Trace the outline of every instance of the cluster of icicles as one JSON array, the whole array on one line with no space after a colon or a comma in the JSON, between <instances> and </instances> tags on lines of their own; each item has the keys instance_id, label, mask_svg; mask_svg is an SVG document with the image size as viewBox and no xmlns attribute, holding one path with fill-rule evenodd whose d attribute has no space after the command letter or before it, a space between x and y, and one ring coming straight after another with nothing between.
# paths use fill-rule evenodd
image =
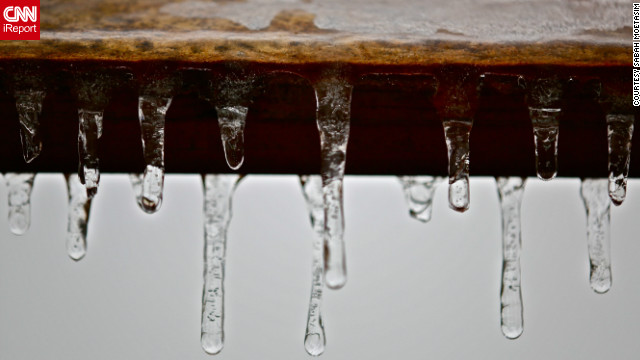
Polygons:
<instances>
[{"instance_id":1,"label":"cluster of icicles","mask_svg":"<svg viewBox=\"0 0 640 360\"><path fill-rule=\"evenodd\" d=\"M343 181L349 132L352 85L338 76L329 75L314 83L317 105L316 115L321 145L321 175L299 176L315 236L313 241L312 284L304 346L309 355L318 356L324 352L325 342L321 305L323 288L340 289L347 280L344 238ZM620 206L625 197L634 119L633 115L609 114L607 118L609 149L609 179L582 179L581 193L587 213L588 250L591 264L591 287L600 294L608 291L611 285L609 232L610 202ZM243 176L236 174L210 174L204 176L204 284L202 302L201 343L208 354L217 354L222 350L224 342L224 283L227 230L230 222L233 191ZM92 197L97 193L100 180L96 144L102 133L103 113L101 109L82 109L78 110L79 124L79 174L66 174L69 196L67 249L71 259L80 260L86 253L87 226ZM518 338L523 330L520 266L521 239L520 222L520 206L526 179L518 177L496 178L502 213L503 239L503 261L501 299L501 321L503 334L510 339ZM148 214L158 211L162 202L164 175L164 130L165 116L172 100L170 92L162 92L161 87L140 93L138 106L143 148L146 166L143 174L130 174L139 207ZM469 138L473 122L466 119L445 119L443 126L449 157L449 202L452 209L463 212L469 208ZM535 149L537 174L542 180L550 180L557 175L557 150L560 108L545 106L554 102L541 97L536 106L529 106ZM28 163L39 155L42 146L38 139L38 120L45 92L41 89L14 92L20 122L24 157ZM216 107L226 160L231 169L238 170L243 162L243 134L248 108L239 104ZM11 232L22 235L29 228L30 212L29 199L35 173L6 173L5 177L9 190L9 220ZM436 187L445 178L428 176L405 176L400 178L412 216L423 222L430 221L433 195Z\"/></svg>"}]
</instances>

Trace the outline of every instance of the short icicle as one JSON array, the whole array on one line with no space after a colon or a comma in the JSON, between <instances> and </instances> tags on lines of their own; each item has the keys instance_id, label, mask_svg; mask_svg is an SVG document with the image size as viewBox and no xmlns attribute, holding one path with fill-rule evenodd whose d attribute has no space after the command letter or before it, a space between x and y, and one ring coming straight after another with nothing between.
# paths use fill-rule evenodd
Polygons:
<instances>
[{"instance_id":1,"label":"short icicle","mask_svg":"<svg viewBox=\"0 0 640 360\"><path fill-rule=\"evenodd\" d=\"M172 100L171 96L167 94L156 94L154 91L140 96L138 104L140 127L141 127L143 151L146 164L142 181L141 191L138 203L143 211L150 213L158 211L161 206L163 196L164 176L164 135L165 117Z\"/></svg>"},{"instance_id":2,"label":"short icicle","mask_svg":"<svg viewBox=\"0 0 640 360\"><path fill-rule=\"evenodd\" d=\"M542 78L531 82L527 95L527 102L529 110L529 114L533 129L537 176L542 180L550 180L556 177L558 170L557 158L558 154L559 123L561 114L560 100L562 92L560 82L554 78Z\"/></svg>"},{"instance_id":3,"label":"short icicle","mask_svg":"<svg viewBox=\"0 0 640 360\"><path fill-rule=\"evenodd\" d=\"M224 107L216 107L222 142L227 164L233 170L237 170L242 166L244 159L244 131L248 109L246 106L226 106Z\"/></svg>"},{"instance_id":4,"label":"short icicle","mask_svg":"<svg viewBox=\"0 0 640 360\"><path fill-rule=\"evenodd\" d=\"M39 119L42 109L42 105L45 95L45 90L36 89L34 90L16 90L14 94L16 101L16 105L20 126L20 133L24 159L28 164L35 159L41 152L42 148L42 144L39 132L40 123Z\"/></svg>"},{"instance_id":5,"label":"short icicle","mask_svg":"<svg viewBox=\"0 0 640 360\"><path fill-rule=\"evenodd\" d=\"M631 143L634 127L634 115L608 114L606 118L608 130L608 148L609 152L608 157L609 179L608 187L609 195L613 203L617 206L621 205L626 196L627 188L627 178L629 170L631 147Z\"/></svg>"},{"instance_id":6,"label":"short icicle","mask_svg":"<svg viewBox=\"0 0 640 360\"><path fill-rule=\"evenodd\" d=\"M203 350L209 354L217 354L222 350L224 343L224 280L227 231L231 219L232 195L241 177L235 173L227 175L205 175L203 179L204 185L204 228L205 236L204 259L204 282L202 304L201 343Z\"/></svg>"},{"instance_id":7,"label":"short icicle","mask_svg":"<svg viewBox=\"0 0 640 360\"><path fill-rule=\"evenodd\" d=\"M314 231L313 248L312 273L312 282L307 321L304 343L305 349L309 355L318 356L324 352L326 341L321 311L322 297L324 282L324 245L323 243L325 234L324 219L324 206L323 201L322 178L318 175L312 175L308 176L299 176L310 217L311 224Z\"/></svg>"},{"instance_id":8,"label":"short icicle","mask_svg":"<svg viewBox=\"0 0 640 360\"><path fill-rule=\"evenodd\" d=\"M469 142L472 125L472 121L460 120L445 120L443 123L446 143L448 151L449 165L449 204L452 209L461 212L468 210L470 201L469 178L469 157L470 151Z\"/></svg>"},{"instance_id":9,"label":"short icicle","mask_svg":"<svg viewBox=\"0 0 640 360\"><path fill-rule=\"evenodd\" d=\"M325 280L328 287L334 289L338 289L344 286L347 279L344 234L343 183L346 160L346 154L350 125L350 113L352 89L352 85L346 81L337 77L330 76L324 78L315 84L314 88L317 102L316 117L321 143L321 172L323 184L323 196L325 216L324 223L325 230L324 245L326 250L325 265Z\"/></svg>"},{"instance_id":10,"label":"short icicle","mask_svg":"<svg viewBox=\"0 0 640 360\"><path fill-rule=\"evenodd\" d=\"M79 120L78 147L79 159L79 170L78 168L79 179L85 186L88 198L92 198L97 193L100 179L98 152L98 141L102 133L103 112L80 109L78 110Z\"/></svg>"},{"instance_id":11,"label":"short icicle","mask_svg":"<svg viewBox=\"0 0 640 360\"><path fill-rule=\"evenodd\" d=\"M436 188L444 179L443 177L423 176L400 176L398 178L402 185L406 200L409 207L409 214L415 219L425 223L431 221L433 200Z\"/></svg>"},{"instance_id":12,"label":"short icicle","mask_svg":"<svg viewBox=\"0 0 640 360\"><path fill-rule=\"evenodd\" d=\"M610 206L611 202L609 196L607 179L583 179L581 185L581 195L586 209L587 217L587 236L590 265L590 284L593 290L597 293L606 293L610 289L612 282L610 252Z\"/></svg>"},{"instance_id":13,"label":"short icicle","mask_svg":"<svg viewBox=\"0 0 640 360\"><path fill-rule=\"evenodd\" d=\"M86 255L87 241L86 241L89 217L91 205L91 199L85 188L82 184L77 174L65 174L68 191L68 221L66 247L68 255L72 260L77 261L81 259Z\"/></svg>"},{"instance_id":14,"label":"short icicle","mask_svg":"<svg viewBox=\"0 0 640 360\"><path fill-rule=\"evenodd\" d=\"M517 339L523 332L523 309L521 289L521 268L520 264L521 244L521 233L520 210L526 179L518 177L499 177L496 179L502 214L502 237L503 261L501 295L501 328L504 336L510 339Z\"/></svg>"},{"instance_id":15,"label":"short icicle","mask_svg":"<svg viewBox=\"0 0 640 360\"><path fill-rule=\"evenodd\" d=\"M8 190L8 215L9 227L12 233L18 235L24 235L30 226L31 212L30 198L36 173L6 173L4 176Z\"/></svg>"}]
</instances>

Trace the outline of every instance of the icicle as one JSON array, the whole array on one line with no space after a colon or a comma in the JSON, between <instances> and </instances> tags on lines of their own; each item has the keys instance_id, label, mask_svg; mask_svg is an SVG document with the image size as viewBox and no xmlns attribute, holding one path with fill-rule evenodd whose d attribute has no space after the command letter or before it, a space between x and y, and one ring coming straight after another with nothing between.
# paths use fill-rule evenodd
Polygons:
<instances>
[{"instance_id":1,"label":"icicle","mask_svg":"<svg viewBox=\"0 0 640 360\"><path fill-rule=\"evenodd\" d=\"M443 123L444 127L445 137L448 150L449 164L449 203L451 208L457 211L463 212L469 209L469 200L469 139L472 126L472 121L452 120L445 120Z\"/></svg>"},{"instance_id":2,"label":"icicle","mask_svg":"<svg viewBox=\"0 0 640 360\"><path fill-rule=\"evenodd\" d=\"M38 132L40 123L39 119L42 109L42 105L45 95L45 91L39 90L16 90L14 95L16 99L16 107L19 118L20 126L20 132L23 151L23 157L28 164L35 159L40 153L42 149L42 143Z\"/></svg>"},{"instance_id":3,"label":"icicle","mask_svg":"<svg viewBox=\"0 0 640 360\"><path fill-rule=\"evenodd\" d=\"M597 293L605 293L610 289L612 281L610 262L610 237L609 233L610 225L610 200L608 194L608 179L583 179L581 186L581 194L587 213L587 227L588 249L590 261L590 283L593 290Z\"/></svg>"},{"instance_id":4,"label":"icicle","mask_svg":"<svg viewBox=\"0 0 640 360\"><path fill-rule=\"evenodd\" d=\"M226 160L229 167L233 170L239 169L243 163L244 159L244 130L248 108L244 106L228 106L224 107L216 107L222 142Z\"/></svg>"},{"instance_id":5,"label":"icicle","mask_svg":"<svg viewBox=\"0 0 640 360\"><path fill-rule=\"evenodd\" d=\"M325 265L325 280L328 287L335 289L343 287L346 282L346 266L344 236L343 183L346 159L346 154L349 132L352 85L335 77L328 77L315 84L315 91L317 103L316 114L321 143L321 169L323 184L323 193L325 217L325 236L324 245L326 250Z\"/></svg>"},{"instance_id":6,"label":"icicle","mask_svg":"<svg viewBox=\"0 0 640 360\"><path fill-rule=\"evenodd\" d=\"M523 310L521 290L521 269L520 264L521 238L520 208L525 186L526 179L517 177L508 177L504 178L500 177L496 179L502 212L502 228L503 258L501 300L501 328L504 336L510 339L517 339L523 333Z\"/></svg>"},{"instance_id":7,"label":"icicle","mask_svg":"<svg viewBox=\"0 0 640 360\"><path fill-rule=\"evenodd\" d=\"M315 234L313 242L312 283L305 336L304 343L305 348L308 354L314 356L320 356L324 351L326 341L321 311L322 295L324 283L324 245L323 243L325 234L324 219L324 208L323 199L322 180L321 176L315 175L309 176L300 176L300 180L310 216L311 224Z\"/></svg>"},{"instance_id":8,"label":"icicle","mask_svg":"<svg viewBox=\"0 0 640 360\"><path fill-rule=\"evenodd\" d=\"M141 199L138 203L145 212L149 213L153 213L159 210L162 202L164 179L164 134L165 116L173 98L167 96L141 95L139 98L139 119L141 128L143 149L146 166L142 182Z\"/></svg>"},{"instance_id":9,"label":"icicle","mask_svg":"<svg viewBox=\"0 0 640 360\"><path fill-rule=\"evenodd\" d=\"M68 221L66 247L69 257L75 261L82 259L86 254L86 250L87 244L86 240L89 216L91 205L91 199L85 188L81 183L78 175L74 174L65 175L67 184L69 204L68 207Z\"/></svg>"},{"instance_id":10,"label":"icicle","mask_svg":"<svg viewBox=\"0 0 640 360\"><path fill-rule=\"evenodd\" d=\"M35 177L35 173L6 173L4 176L8 189L8 216L9 226L12 233L18 235L24 235L30 226L30 198Z\"/></svg>"},{"instance_id":11,"label":"icicle","mask_svg":"<svg viewBox=\"0 0 640 360\"><path fill-rule=\"evenodd\" d=\"M402 185L406 200L409 206L409 213L415 219L426 223L431 220L432 210L432 203L437 185L445 179L441 177L423 176L403 176L398 178Z\"/></svg>"},{"instance_id":12,"label":"icicle","mask_svg":"<svg viewBox=\"0 0 640 360\"><path fill-rule=\"evenodd\" d=\"M552 180L557 174L557 152L559 132L559 122L561 114L560 99L562 91L560 82L554 78L543 78L532 81L527 97L529 113L533 128L537 176L543 180Z\"/></svg>"},{"instance_id":13,"label":"icicle","mask_svg":"<svg viewBox=\"0 0 640 360\"><path fill-rule=\"evenodd\" d=\"M86 188L87 196L91 199L97 192L100 178L98 152L98 140L101 136L102 132L103 111L94 111L78 109L79 121L78 149L79 157L79 181L84 184Z\"/></svg>"},{"instance_id":14,"label":"icicle","mask_svg":"<svg viewBox=\"0 0 640 360\"><path fill-rule=\"evenodd\" d=\"M240 175L232 174L230 175L204 175L204 224L205 236L204 259L204 284L202 305L201 344L204 350L210 354L217 354L222 350L224 341L224 273L227 231L231 218L232 194L240 178Z\"/></svg>"},{"instance_id":15,"label":"icicle","mask_svg":"<svg viewBox=\"0 0 640 360\"><path fill-rule=\"evenodd\" d=\"M629 170L631 143L634 126L634 115L608 114L606 118L608 129L609 167L609 182L608 187L609 191L609 195L613 203L618 206L622 204L626 196L627 182L627 178Z\"/></svg>"}]
</instances>

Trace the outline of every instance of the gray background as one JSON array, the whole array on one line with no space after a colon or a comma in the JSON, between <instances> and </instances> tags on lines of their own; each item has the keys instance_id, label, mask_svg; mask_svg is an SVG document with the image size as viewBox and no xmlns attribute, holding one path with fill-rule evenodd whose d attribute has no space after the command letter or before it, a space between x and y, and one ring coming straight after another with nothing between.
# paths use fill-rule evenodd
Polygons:
<instances>
[{"instance_id":1,"label":"gray background","mask_svg":"<svg viewBox=\"0 0 640 360\"><path fill-rule=\"evenodd\" d=\"M612 210L613 289L599 296L589 288L585 220L578 179L561 179L546 183L530 178L523 202L523 252L522 257L525 330L521 338L512 342L502 337L499 324L499 286L501 263L501 237L498 201L493 178L471 178L471 210L461 215L447 208L445 186L438 187L432 223L422 224L409 217L399 183L393 177L349 177L345 183L346 231L349 281L341 291L325 291L324 316L328 345L322 359L379 359L404 358L455 359L636 359L640 353L640 243L636 235L640 230L640 182L632 180L626 203ZM5 220L0 222L0 359L211 359L200 349L199 334L202 269L202 193L199 176L167 176L164 202L158 214L147 215L137 208L127 175L104 175L91 214L88 255L76 264L65 253L66 209L65 183L61 175L38 175L33 193L32 229L22 238L10 234ZM226 286L226 346L218 359L306 359L303 342L310 283L312 233L296 176L250 176L241 183L234 199L234 214L229 234ZM6 189L0 185L0 202L6 203ZM0 219L6 218L6 206L0 206Z\"/></svg>"}]
</instances>

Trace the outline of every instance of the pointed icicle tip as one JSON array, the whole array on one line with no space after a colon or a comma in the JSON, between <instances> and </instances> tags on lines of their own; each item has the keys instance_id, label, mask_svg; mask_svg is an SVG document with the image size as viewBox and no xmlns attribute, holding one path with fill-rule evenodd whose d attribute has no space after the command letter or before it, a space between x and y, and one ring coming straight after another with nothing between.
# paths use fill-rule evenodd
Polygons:
<instances>
[{"instance_id":1,"label":"pointed icicle tip","mask_svg":"<svg viewBox=\"0 0 640 360\"><path fill-rule=\"evenodd\" d=\"M610 251L610 206L611 202L608 195L608 179L583 179L581 185L581 196L585 206L587 217L587 241L590 265L590 286L597 293L602 294L608 292L612 283Z\"/></svg>"},{"instance_id":2,"label":"pointed icicle tip","mask_svg":"<svg viewBox=\"0 0 640 360\"><path fill-rule=\"evenodd\" d=\"M72 260L77 261L81 260L86 255L87 247L87 235L88 225L91 203L91 199L87 194L85 187L81 184L77 174L65 175L68 191L68 221L66 246L68 255Z\"/></svg>"}]
</instances>

